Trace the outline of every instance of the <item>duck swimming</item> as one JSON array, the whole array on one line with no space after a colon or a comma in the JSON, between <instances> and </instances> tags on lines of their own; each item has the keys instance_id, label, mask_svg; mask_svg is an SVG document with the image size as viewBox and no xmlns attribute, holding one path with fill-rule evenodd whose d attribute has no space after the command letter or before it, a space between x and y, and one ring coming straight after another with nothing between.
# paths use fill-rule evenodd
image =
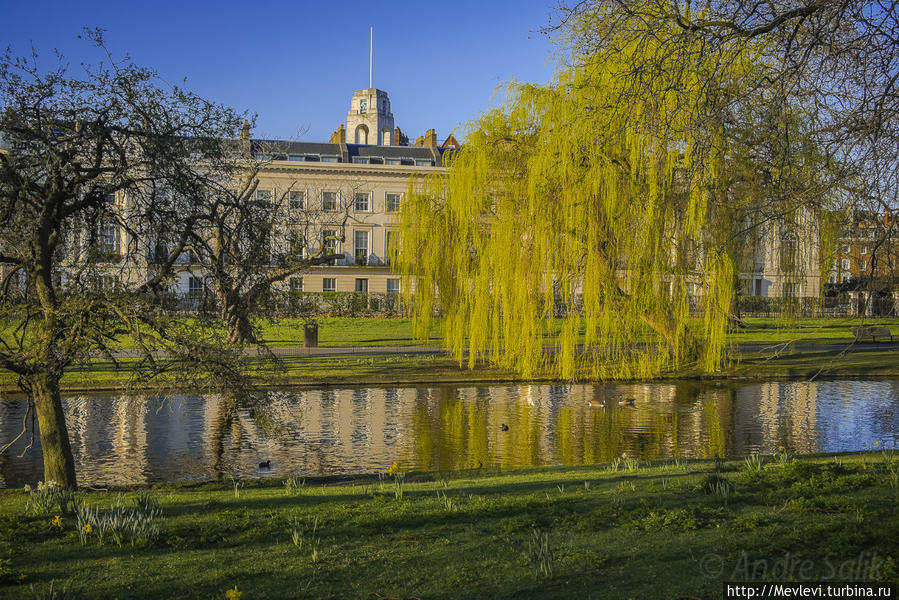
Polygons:
<instances>
[{"instance_id":1,"label":"duck swimming","mask_svg":"<svg viewBox=\"0 0 899 600\"><path fill-rule=\"evenodd\" d=\"M271 467L271 460L267 460L259 463L259 469L270 469Z\"/></svg>"},{"instance_id":2,"label":"duck swimming","mask_svg":"<svg viewBox=\"0 0 899 600\"><path fill-rule=\"evenodd\" d=\"M502 423L501 426L501 431L505 431L504 432L509 430L509 426L504 423Z\"/></svg>"},{"instance_id":3,"label":"duck swimming","mask_svg":"<svg viewBox=\"0 0 899 600\"><path fill-rule=\"evenodd\" d=\"M634 406L635 404L635 399L633 398L626 398L618 401L619 406Z\"/></svg>"}]
</instances>

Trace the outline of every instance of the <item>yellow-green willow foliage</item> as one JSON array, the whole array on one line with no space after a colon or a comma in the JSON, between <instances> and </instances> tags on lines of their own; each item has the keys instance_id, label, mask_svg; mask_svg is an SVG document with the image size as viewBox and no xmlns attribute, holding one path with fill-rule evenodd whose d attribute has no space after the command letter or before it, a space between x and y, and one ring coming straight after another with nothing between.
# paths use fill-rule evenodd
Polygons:
<instances>
[{"instance_id":1,"label":"yellow-green willow foliage","mask_svg":"<svg viewBox=\"0 0 899 600\"><path fill-rule=\"evenodd\" d=\"M690 364L707 371L718 369L724 359L724 340L733 292L734 267L726 248L707 243L716 184L727 149L722 146L719 123L702 112L714 87L734 85L748 61L718 58L683 68L694 56L665 53L646 44L624 44L620 52L608 52L559 71L550 86L511 84L504 109L491 111L470 126L462 150L453 153L448 175L438 174L412 185L404 205L398 247L398 267L405 277L403 289L420 337L427 333L436 310L442 315L445 345L461 363L485 359L529 377L545 371L565 379L647 377ZM629 56L657 52L658 71L641 83L642 94L633 95ZM544 339L559 328L556 352L543 354ZM697 290L700 316L691 319L688 292Z\"/></svg>"}]
</instances>

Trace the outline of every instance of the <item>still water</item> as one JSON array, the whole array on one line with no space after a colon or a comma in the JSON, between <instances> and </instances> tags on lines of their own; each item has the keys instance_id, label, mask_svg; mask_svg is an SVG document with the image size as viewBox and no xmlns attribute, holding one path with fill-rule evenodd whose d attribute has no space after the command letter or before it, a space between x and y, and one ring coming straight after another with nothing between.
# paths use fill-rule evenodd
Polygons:
<instances>
[{"instance_id":1,"label":"still water","mask_svg":"<svg viewBox=\"0 0 899 600\"><path fill-rule=\"evenodd\" d=\"M876 441L893 448L899 441L899 380L863 381L783 382L715 385L691 382L609 385L524 385L468 387L391 387L271 391L252 405L236 405L228 397L214 394L83 396L65 398L65 410L81 485L101 486L200 478L339 474L383 471L395 460L406 469L448 470L474 467L604 463L624 453L644 460L722 456L732 457L774 452L781 446L796 454L871 449ZM26 451L34 425L29 418L29 432L0 457L0 487L20 486L43 478L39 439ZM0 400L0 447L20 433L27 403L20 396ZM258 463L269 460L272 468L260 471ZM633 398L633 406L620 406L618 401Z\"/></svg>"}]
</instances>

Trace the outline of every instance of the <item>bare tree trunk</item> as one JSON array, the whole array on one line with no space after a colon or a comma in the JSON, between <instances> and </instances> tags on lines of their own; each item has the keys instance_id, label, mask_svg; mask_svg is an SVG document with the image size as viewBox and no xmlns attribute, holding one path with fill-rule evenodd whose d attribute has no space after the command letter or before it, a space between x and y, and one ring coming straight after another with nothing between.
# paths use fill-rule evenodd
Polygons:
<instances>
[{"instance_id":1,"label":"bare tree trunk","mask_svg":"<svg viewBox=\"0 0 899 600\"><path fill-rule=\"evenodd\" d=\"M228 329L228 342L232 344L254 344L258 341L251 321L249 315L249 308L247 302L234 297L234 295L221 293L220 296L222 317L226 324Z\"/></svg>"},{"instance_id":2,"label":"bare tree trunk","mask_svg":"<svg viewBox=\"0 0 899 600\"><path fill-rule=\"evenodd\" d=\"M59 379L51 374L43 373L34 375L26 379L35 407L39 425L44 467L44 481L55 481L64 488L77 489L75 465L67 430L59 388Z\"/></svg>"}]
</instances>

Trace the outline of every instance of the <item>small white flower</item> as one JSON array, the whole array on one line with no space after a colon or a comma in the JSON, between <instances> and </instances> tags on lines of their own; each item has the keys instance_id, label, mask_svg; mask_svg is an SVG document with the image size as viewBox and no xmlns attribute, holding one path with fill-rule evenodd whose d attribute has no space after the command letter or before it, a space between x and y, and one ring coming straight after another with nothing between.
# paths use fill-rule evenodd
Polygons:
<instances>
[{"instance_id":1,"label":"small white flower","mask_svg":"<svg viewBox=\"0 0 899 600\"><path fill-rule=\"evenodd\" d=\"M31 486L29 484L25 484L24 489L24 491L29 492L33 491L32 490Z\"/></svg>"}]
</instances>

